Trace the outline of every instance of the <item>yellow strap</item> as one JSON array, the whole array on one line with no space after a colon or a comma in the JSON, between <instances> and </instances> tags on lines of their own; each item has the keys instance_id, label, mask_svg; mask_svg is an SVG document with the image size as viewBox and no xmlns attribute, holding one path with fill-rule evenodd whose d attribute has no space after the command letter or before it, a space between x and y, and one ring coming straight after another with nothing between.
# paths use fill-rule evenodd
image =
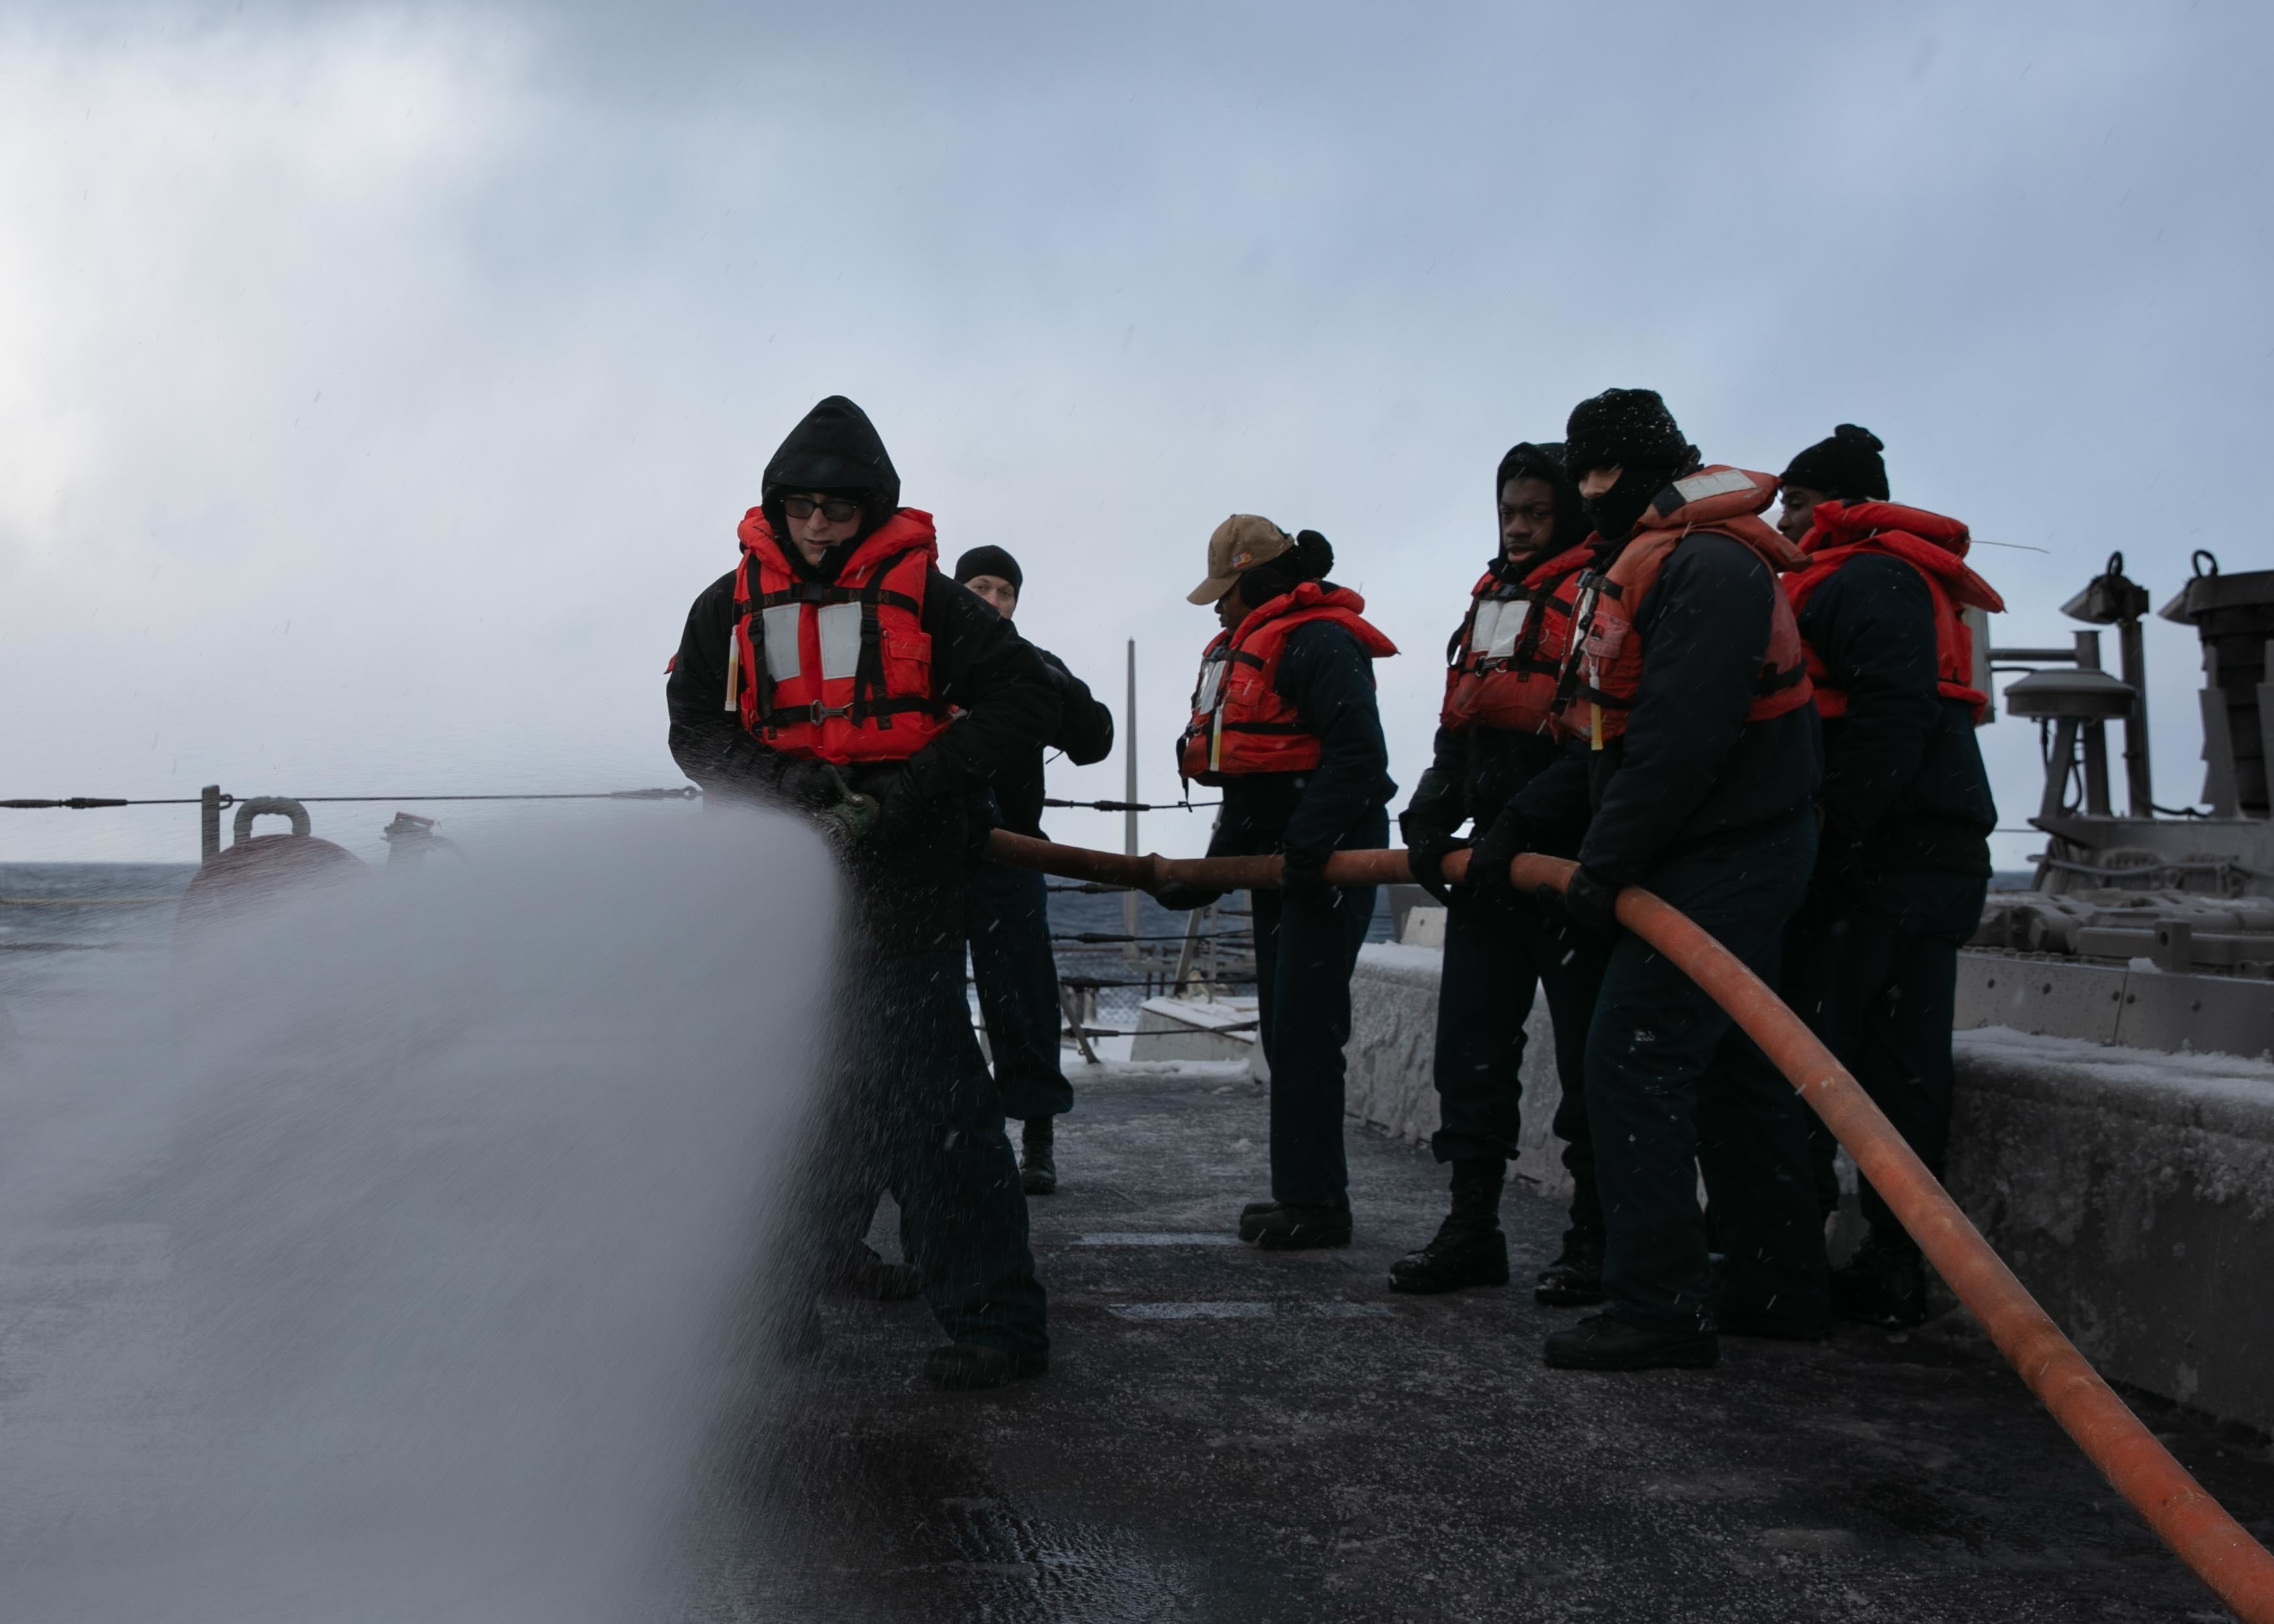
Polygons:
<instances>
[{"instance_id":1,"label":"yellow strap","mask_svg":"<svg viewBox=\"0 0 2274 1624\"><path fill-rule=\"evenodd\" d=\"M1602 723L1602 710L1599 703L1589 702L1591 750L1600 751L1604 747L1604 737Z\"/></svg>"},{"instance_id":2,"label":"yellow strap","mask_svg":"<svg viewBox=\"0 0 2274 1624\"><path fill-rule=\"evenodd\" d=\"M731 712L738 710L740 663L739 657L739 637L734 630L730 628L727 667L725 710Z\"/></svg>"}]
</instances>

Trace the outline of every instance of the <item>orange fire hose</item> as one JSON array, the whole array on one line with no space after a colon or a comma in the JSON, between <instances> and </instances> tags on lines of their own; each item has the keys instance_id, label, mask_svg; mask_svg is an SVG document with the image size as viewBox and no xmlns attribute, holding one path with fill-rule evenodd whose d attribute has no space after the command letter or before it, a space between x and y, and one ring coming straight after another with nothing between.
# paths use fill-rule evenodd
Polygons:
<instances>
[{"instance_id":1,"label":"orange fire hose","mask_svg":"<svg viewBox=\"0 0 2274 1624\"><path fill-rule=\"evenodd\" d=\"M1677 910L1638 887L1617 894L1618 922L1672 960L1721 1006L1815 1110L2007 1361L2095 1466L2183 1562L2246 1624L2274 1624L2274 1558L2192 1477L2101 1378L2034 1299L1845 1068L1773 991L1736 958ZM988 856L1004 865L1151 891L1172 881L1211 890L1276 888L1282 862L1276 856L1186 860L1130 856L1055 845L998 830L989 838ZM1413 877L1403 850L1337 853L1322 866L1326 880L1346 886L1410 882ZM1544 885L1561 892L1577 865L1569 861L1526 853L1511 863L1510 880L1520 892ZM1443 865L1449 879L1462 879L1468 857L1458 852Z\"/></svg>"}]
</instances>

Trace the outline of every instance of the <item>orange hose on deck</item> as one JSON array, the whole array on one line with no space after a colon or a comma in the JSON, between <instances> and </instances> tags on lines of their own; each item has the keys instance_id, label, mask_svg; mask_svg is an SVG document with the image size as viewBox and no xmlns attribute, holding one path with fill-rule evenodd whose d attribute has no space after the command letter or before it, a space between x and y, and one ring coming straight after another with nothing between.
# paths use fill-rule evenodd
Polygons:
<instances>
[{"instance_id":1,"label":"orange hose on deck","mask_svg":"<svg viewBox=\"0 0 2274 1624\"><path fill-rule=\"evenodd\" d=\"M1849 1073L1796 1015L1741 961L1681 913L1638 887L1617 894L1618 922L1672 960L1721 1007L1814 1109L2019 1375L2096 1467L2184 1563L2246 1624L2274 1624L2274 1558L2194 1479L2097 1374L1996 1253ZM1276 889L1282 862L1277 856L1186 860L1128 856L1063 846L998 831L990 836L988 856L1002 864L1149 891L1172 881L1209 889ZM1412 873L1403 851L1337 853L1322 868L1327 880L1347 886L1411 882ZM1510 882L1522 892L1544 884L1561 892L1577 865L1569 861L1525 853L1511 863ZM1460 880L1468 859L1465 851L1446 859L1447 877Z\"/></svg>"}]
</instances>

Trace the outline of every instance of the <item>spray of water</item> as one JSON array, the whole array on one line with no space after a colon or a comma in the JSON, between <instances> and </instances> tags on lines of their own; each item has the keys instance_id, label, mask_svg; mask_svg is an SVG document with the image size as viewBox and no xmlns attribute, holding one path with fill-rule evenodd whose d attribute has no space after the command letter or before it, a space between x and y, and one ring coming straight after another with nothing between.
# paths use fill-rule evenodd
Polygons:
<instances>
[{"instance_id":1,"label":"spray of water","mask_svg":"<svg viewBox=\"0 0 2274 1624\"><path fill-rule=\"evenodd\" d=\"M710 813L661 831L644 819L532 840L512 853L355 871L187 934L27 1020L0 1096L0 1613L44 1620L419 1620L545 1624L644 1617L670 1605L672 1530L686 1519L701 1466L785 1342L764 1282L822 1050L836 905L832 865L811 837L778 820Z\"/></svg>"}]
</instances>

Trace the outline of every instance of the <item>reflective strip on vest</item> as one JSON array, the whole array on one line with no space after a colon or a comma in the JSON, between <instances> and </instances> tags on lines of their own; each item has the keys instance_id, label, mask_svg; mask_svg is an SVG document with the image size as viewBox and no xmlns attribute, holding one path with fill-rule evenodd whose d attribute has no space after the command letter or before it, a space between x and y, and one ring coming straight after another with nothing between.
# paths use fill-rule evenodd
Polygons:
<instances>
[{"instance_id":1,"label":"reflective strip on vest","mask_svg":"<svg viewBox=\"0 0 2274 1624\"><path fill-rule=\"evenodd\" d=\"M849 679L856 674L861 650L862 607L859 603L840 603L820 606L817 617L823 680L831 681Z\"/></svg>"},{"instance_id":2,"label":"reflective strip on vest","mask_svg":"<svg viewBox=\"0 0 2274 1624\"><path fill-rule=\"evenodd\" d=\"M762 635L768 677L777 683L795 679L800 670L799 635L800 606L794 604L772 605L761 611Z\"/></svg>"},{"instance_id":3,"label":"reflective strip on vest","mask_svg":"<svg viewBox=\"0 0 2274 1624\"><path fill-rule=\"evenodd\" d=\"M1220 709L1218 701L1228 661L1220 658L1204 662L1194 702L1194 709L1202 711L1215 711Z\"/></svg>"},{"instance_id":4,"label":"reflective strip on vest","mask_svg":"<svg viewBox=\"0 0 2274 1624\"><path fill-rule=\"evenodd\" d=\"M1686 503L1699 501L1713 496L1727 494L1755 488L1753 477L1745 471L1733 468L1699 473L1675 482L1675 488Z\"/></svg>"}]
</instances>

